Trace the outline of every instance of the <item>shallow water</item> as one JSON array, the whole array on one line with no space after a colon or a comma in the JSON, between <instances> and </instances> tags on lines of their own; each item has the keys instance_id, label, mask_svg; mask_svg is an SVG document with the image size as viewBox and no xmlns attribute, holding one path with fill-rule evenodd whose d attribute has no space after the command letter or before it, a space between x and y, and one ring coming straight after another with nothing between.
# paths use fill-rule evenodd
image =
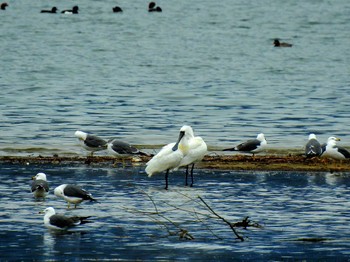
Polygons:
<instances>
[{"instance_id":1,"label":"shallow water","mask_svg":"<svg viewBox=\"0 0 350 262\"><path fill-rule=\"evenodd\" d=\"M245 260L315 259L329 260L338 259L347 259L350 255L350 241L349 234L350 211L349 196L350 178L349 174L275 172L247 172L196 170L194 188L184 187L183 170L171 174L169 191L164 190L164 175L159 175L149 178L145 175L143 166L107 168L80 165L72 166L32 165L23 166L13 165L3 165L1 173L2 182L0 186L0 258L18 260L34 259L51 260L111 259L134 260L218 260L225 261L235 259ZM43 216L38 212L52 205L57 212L69 215L91 216L91 222L71 230L71 233L57 234L48 231L43 224ZM63 183L76 183L88 190L99 202L83 203L76 209L67 209L66 202L53 196L53 188ZM261 224L262 228L249 227L245 230L237 227L237 232L246 240L242 242L237 239L227 224L211 215L208 209L199 201L198 196L202 197L204 201L220 215L232 223L240 221L248 215L252 221ZM47 175L51 189L49 194L45 200L35 200L30 193L30 177L43 170ZM180 239L178 234L179 228L187 230L194 240ZM303 241L315 239L324 240L320 242Z\"/></svg>"},{"instance_id":2,"label":"shallow water","mask_svg":"<svg viewBox=\"0 0 350 262\"><path fill-rule=\"evenodd\" d=\"M256 3L239 0L212 2L206 0L190 2L182 0L174 2L164 1L158 3L163 9L162 13L147 13L147 3L140 1L119 4L124 8L124 14L115 14L110 11L115 1L88 1L79 4L81 14L74 16L39 14L40 10L56 5L60 10L71 7L72 2L66 0L47 3L19 0L12 3L0 16L2 25L0 32L2 47L0 85L0 120L1 124L0 155L36 154L82 154L73 135L75 130L80 129L108 138L116 137L137 145L161 145L174 141L182 124L191 124L196 133L204 138L209 145L223 147L254 137L260 132L264 132L271 147L289 147L302 148L310 132L315 132L323 143L331 134L341 137L344 145L348 145L348 129L344 128L349 119L350 104L348 97L350 52L349 47L350 2L345 0L329 1L286 1L268 0ZM275 37L294 44L292 48L276 49L271 45Z\"/></svg>"}]
</instances>

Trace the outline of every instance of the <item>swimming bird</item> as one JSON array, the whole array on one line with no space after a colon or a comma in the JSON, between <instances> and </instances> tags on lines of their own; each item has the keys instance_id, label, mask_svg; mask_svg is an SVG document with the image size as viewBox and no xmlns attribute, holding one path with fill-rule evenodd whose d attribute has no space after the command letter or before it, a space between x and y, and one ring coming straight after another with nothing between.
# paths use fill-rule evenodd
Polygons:
<instances>
[{"instance_id":1,"label":"swimming bird","mask_svg":"<svg viewBox=\"0 0 350 262\"><path fill-rule=\"evenodd\" d=\"M315 134L310 134L309 137L308 141L305 147L305 156L308 158L319 156L322 154L322 149L321 145L317 139Z\"/></svg>"},{"instance_id":2,"label":"swimming bird","mask_svg":"<svg viewBox=\"0 0 350 262\"><path fill-rule=\"evenodd\" d=\"M326 146L324 151L321 156L322 157L332 158L334 159L341 160L345 159L350 158L350 152L344 148L336 145L337 141L340 141L340 139L332 136L328 138Z\"/></svg>"},{"instance_id":3,"label":"swimming bird","mask_svg":"<svg viewBox=\"0 0 350 262\"><path fill-rule=\"evenodd\" d=\"M256 139L251 139L236 146L232 148L228 148L223 150L224 151L233 151L248 152L253 154L261 152L266 147L267 143L267 142L263 133L259 133Z\"/></svg>"},{"instance_id":4,"label":"swimming bird","mask_svg":"<svg viewBox=\"0 0 350 262\"><path fill-rule=\"evenodd\" d=\"M57 9L58 11L57 7L54 6L54 8L53 6L51 10L41 10L41 13L57 13Z\"/></svg>"},{"instance_id":5,"label":"swimming bird","mask_svg":"<svg viewBox=\"0 0 350 262\"><path fill-rule=\"evenodd\" d=\"M55 230L65 231L72 227L82 224L90 222L90 221L86 220L91 217L90 216L84 217L76 216L68 217L63 215L57 214L56 213L54 208L52 207L48 207L43 211L39 213L45 213L44 218L44 224L48 229Z\"/></svg>"},{"instance_id":6,"label":"swimming bird","mask_svg":"<svg viewBox=\"0 0 350 262\"><path fill-rule=\"evenodd\" d=\"M115 6L114 8L113 6L113 10L112 8L113 12L117 13L118 12L123 12L123 11L119 6Z\"/></svg>"},{"instance_id":7,"label":"swimming bird","mask_svg":"<svg viewBox=\"0 0 350 262\"><path fill-rule=\"evenodd\" d=\"M80 131L76 131L75 134L76 138L77 136L79 140L82 145L86 150L91 151L91 156L93 156L93 154L95 151L99 151L107 149L107 142L103 139L99 137L92 135L90 135L84 132Z\"/></svg>"},{"instance_id":8,"label":"swimming bird","mask_svg":"<svg viewBox=\"0 0 350 262\"><path fill-rule=\"evenodd\" d=\"M275 47L292 47L292 44L287 43L283 42L280 42L279 39L275 39L273 43Z\"/></svg>"},{"instance_id":9,"label":"swimming bird","mask_svg":"<svg viewBox=\"0 0 350 262\"><path fill-rule=\"evenodd\" d=\"M6 8L8 5L9 4L5 2L1 4L0 9L2 10L6 10Z\"/></svg>"},{"instance_id":10,"label":"swimming bird","mask_svg":"<svg viewBox=\"0 0 350 262\"><path fill-rule=\"evenodd\" d=\"M31 185L31 191L33 194L35 198L44 198L47 194L49 190L49 186L47 181L46 174L44 173L39 173L32 177L32 179L33 181Z\"/></svg>"},{"instance_id":11,"label":"swimming bird","mask_svg":"<svg viewBox=\"0 0 350 262\"><path fill-rule=\"evenodd\" d=\"M195 163L200 161L203 159L207 152L207 146L203 139L199 136L195 137L194 134L192 127L188 126L184 126L183 129L187 135L183 138L188 140L188 150L184 152L184 156L181 161L178 167L174 168L176 170L180 167L186 166L186 175L185 184L187 187L188 183L189 166L192 165L190 173L191 175L191 188L193 185L193 171Z\"/></svg>"},{"instance_id":12,"label":"swimming bird","mask_svg":"<svg viewBox=\"0 0 350 262\"><path fill-rule=\"evenodd\" d=\"M97 200L93 198L91 194L77 185L66 184L62 184L54 189L54 194L58 197L60 197L64 199L68 204L68 208L70 208L70 203L74 204L76 209L78 204L79 204L85 200L88 200L97 202Z\"/></svg>"},{"instance_id":13,"label":"swimming bird","mask_svg":"<svg viewBox=\"0 0 350 262\"><path fill-rule=\"evenodd\" d=\"M77 6L72 6L74 7L70 10L65 10L61 11L61 13L66 14L78 14L79 7Z\"/></svg>"},{"instance_id":14,"label":"swimming bird","mask_svg":"<svg viewBox=\"0 0 350 262\"><path fill-rule=\"evenodd\" d=\"M151 2L149 3L148 12L162 12L162 11L161 7L157 6L156 8L156 4L155 2Z\"/></svg>"},{"instance_id":15,"label":"swimming bird","mask_svg":"<svg viewBox=\"0 0 350 262\"><path fill-rule=\"evenodd\" d=\"M141 151L135 147L125 142L116 139L112 139L107 142L107 149L111 154L116 155L127 155L125 156L132 155L149 155Z\"/></svg>"},{"instance_id":16,"label":"swimming bird","mask_svg":"<svg viewBox=\"0 0 350 262\"><path fill-rule=\"evenodd\" d=\"M161 172L166 171L165 178L165 189L168 190L168 179L169 171L179 166L184 156L184 153L188 152L189 148L188 141L188 135L189 137L188 130L186 134L186 128L182 127L180 131L178 139L176 143L171 143L163 147L151 160L146 163L146 168L145 170L149 177L156 173L160 173Z\"/></svg>"}]
</instances>

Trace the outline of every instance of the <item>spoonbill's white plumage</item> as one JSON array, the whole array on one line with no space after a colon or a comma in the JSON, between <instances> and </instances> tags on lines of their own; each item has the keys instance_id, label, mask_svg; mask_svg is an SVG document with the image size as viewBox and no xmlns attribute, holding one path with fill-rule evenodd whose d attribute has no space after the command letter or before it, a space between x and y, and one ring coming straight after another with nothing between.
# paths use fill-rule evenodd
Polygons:
<instances>
[{"instance_id":1,"label":"spoonbill's white plumage","mask_svg":"<svg viewBox=\"0 0 350 262\"><path fill-rule=\"evenodd\" d=\"M55 210L53 207L49 207L44 210L44 211L39 213L44 213L44 224L48 229L55 230L65 231L72 227L89 222L89 221L85 220L89 218L90 217L83 217L75 216L69 217L62 215L56 214Z\"/></svg>"},{"instance_id":2,"label":"spoonbill's white plumage","mask_svg":"<svg viewBox=\"0 0 350 262\"><path fill-rule=\"evenodd\" d=\"M343 147L337 146L337 141L340 141L340 139L332 136L328 138L327 143L325 147L324 151L321 156L324 157L331 158L339 160L350 158L350 152L348 151L344 148Z\"/></svg>"},{"instance_id":3,"label":"spoonbill's white plumage","mask_svg":"<svg viewBox=\"0 0 350 262\"><path fill-rule=\"evenodd\" d=\"M176 143L171 143L163 147L159 153L154 156L151 160L146 163L146 168L145 170L149 177L156 173L160 173L161 172L166 171L165 178L166 185L164 189L168 189L168 179L169 171L174 169L180 165L181 161L186 153L188 152L189 148L188 142L189 138L188 130L184 127L180 128L180 133Z\"/></svg>"},{"instance_id":4,"label":"spoonbill's white plumage","mask_svg":"<svg viewBox=\"0 0 350 262\"><path fill-rule=\"evenodd\" d=\"M88 134L82 131L79 131L79 130L75 132L75 136L79 139L79 141L83 147L87 150L91 152L91 157L93 154L93 152L107 149L107 141L97 136Z\"/></svg>"},{"instance_id":5,"label":"spoonbill's white plumage","mask_svg":"<svg viewBox=\"0 0 350 262\"><path fill-rule=\"evenodd\" d=\"M308 140L308 141L305 147L305 156L309 158L314 157L320 156L322 153L322 149L321 145L317 139L315 134L310 134Z\"/></svg>"},{"instance_id":6,"label":"spoonbill's white plumage","mask_svg":"<svg viewBox=\"0 0 350 262\"><path fill-rule=\"evenodd\" d=\"M49 186L47 181L46 174L44 173L39 173L33 177L32 178L33 181L31 185L31 191L33 194L35 198L44 198L47 194L49 190Z\"/></svg>"},{"instance_id":7,"label":"spoonbill's white plumage","mask_svg":"<svg viewBox=\"0 0 350 262\"><path fill-rule=\"evenodd\" d=\"M252 153L253 155L262 151L263 151L267 144L267 142L263 133L259 133L256 139L251 139L236 146L232 148L225 149L222 151L236 151Z\"/></svg>"},{"instance_id":8,"label":"spoonbill's white plumage","mask_svg":"<svg viewBox=\"0 0 350 262\"><path fill-rule=\"evenodd\" d=\"M189 170L189 166L192 165L190 173L191 175L191 185L189 186L193 186L193 171L195 163L200 161L203 159L207 152L207 146L203 139L199 136L195 137L194 134L193 129L189 126L183 126L183 129L187 135L183 138L188 140L186 144L188 144L188 149L187 147L184 151L184 156L181 161L179 165L176 169L177 169L181 167L186 166L186 176L185 183L186 187L189 183L187 182Z\"/></svg>"}]
</instances>

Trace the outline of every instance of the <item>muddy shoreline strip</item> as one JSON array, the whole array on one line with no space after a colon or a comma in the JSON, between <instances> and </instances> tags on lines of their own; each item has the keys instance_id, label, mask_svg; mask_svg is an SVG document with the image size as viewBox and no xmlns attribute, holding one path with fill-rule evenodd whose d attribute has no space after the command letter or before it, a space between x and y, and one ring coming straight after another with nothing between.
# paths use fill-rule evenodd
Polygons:
<instances>
[{"instance_id":1,"label":"muddy shoreline strip","mask_svg":"<svg viewBox=\"0 0 350 262\"><path fill-rule=\"evenodd\" d=\"M225 170L253 170L276 171L308 171L341 172L350 171L350 160L345 160L341 161L337 160L318 158L314 158L308 159L300 155L290 155L286 156L280 155L259 155L255 156L245 155L209 155L204 158L202 162L196 164L197 168ZM151 158L146 156L136 157L126 157L96 156L92 157L74 156L60 156L56 155L52 156L42 156L0 156L0 164L15 164L19 165L40 164L65 165L89 165L93 166L114 167L121 165L125 166L129 165L136 166L143 165Z\"/></svg>"}]
</instances>

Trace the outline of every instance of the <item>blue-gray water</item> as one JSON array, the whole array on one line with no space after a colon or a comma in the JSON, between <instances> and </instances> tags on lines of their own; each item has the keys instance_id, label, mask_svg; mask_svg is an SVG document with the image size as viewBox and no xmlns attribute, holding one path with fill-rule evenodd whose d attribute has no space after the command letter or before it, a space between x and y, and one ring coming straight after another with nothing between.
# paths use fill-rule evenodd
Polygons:
<instances>
[{"instance_id":1,"label":"blue-gray water","mask_svg":"<svg viewBox=\"0 0 350 262\"><path fill-rule=\"evenodd\" d=\"M193 261L272 260L302 259L319 260L347 260L350 255L350 210L349 195L350 179L349 174L273 172L251 172L199 170L196 174L195 188L184 187L184 173L176 172L170 176L170 187L168 191L164 190L164 175L158 175L147 179L142 167L113 168L82 166L27 165L23 166L3 165L1 172L0 197L0 259L21 260L25 259L56 260L110 259L141 260L178 260ZM37 213L49 206L53 206L60 214L90 216L92 222L72 230L71 234L52 234L43 225L43 215ZM68 210L65 202L54 196L52 190L57 186L64 182L77 183L93 194L99 203L82 203L78 209ZM259 223L263 228L236 229L245 238L244 242L237 240L228 225L212 216L207 208L200 204L198 196L202 197L217 213L232 223L240 221L248 215L252 221ZM30 177L40 171L45 171L52 191L45 200L35 200L29 191ZM169 235L179 230L172 222L180 228L185 229L193 236L193 240L180 240L178 235ZM319 242L300 241L313 239L324 240Z\"/></svg>"},{"instance_id":2,"label":"blue-gray water","mask_svg":"<svg viewBox=\"0 0 350 262\"><path fill-rule=\"evenodd\" d=\"M163 8L163 13L148 13L146 1L117 2L125 11L121 14L111 13L115 1L87 1L79 3L80 14L73 16L58 14L39 14L40 10L57 6L60 10L72 7L73 2L55 0L50 2L18 0L10 3L8 10L0 12L1 28L0 120L1 124L0 151L1 155L36 153L81 153L73 135L75 130L80 129L108 138L116 137L134 144L162 145L173 141L182 124L190 124L198 135L202 136L209 145L223 147L255 136L260 132L264 132L271 147L303 147L310 132L315 132L323 143L331 134L341 137L344 145L350 145L348 125L350 106L348 93L350 81L350 33L350 2L346 0L326 1L289 1L267 0L255 2L239 0L207 1L162 1L157 3ZM280 49L272 47L274 37L292 43L294 47Z\"/></svg>"}]
</instances>

